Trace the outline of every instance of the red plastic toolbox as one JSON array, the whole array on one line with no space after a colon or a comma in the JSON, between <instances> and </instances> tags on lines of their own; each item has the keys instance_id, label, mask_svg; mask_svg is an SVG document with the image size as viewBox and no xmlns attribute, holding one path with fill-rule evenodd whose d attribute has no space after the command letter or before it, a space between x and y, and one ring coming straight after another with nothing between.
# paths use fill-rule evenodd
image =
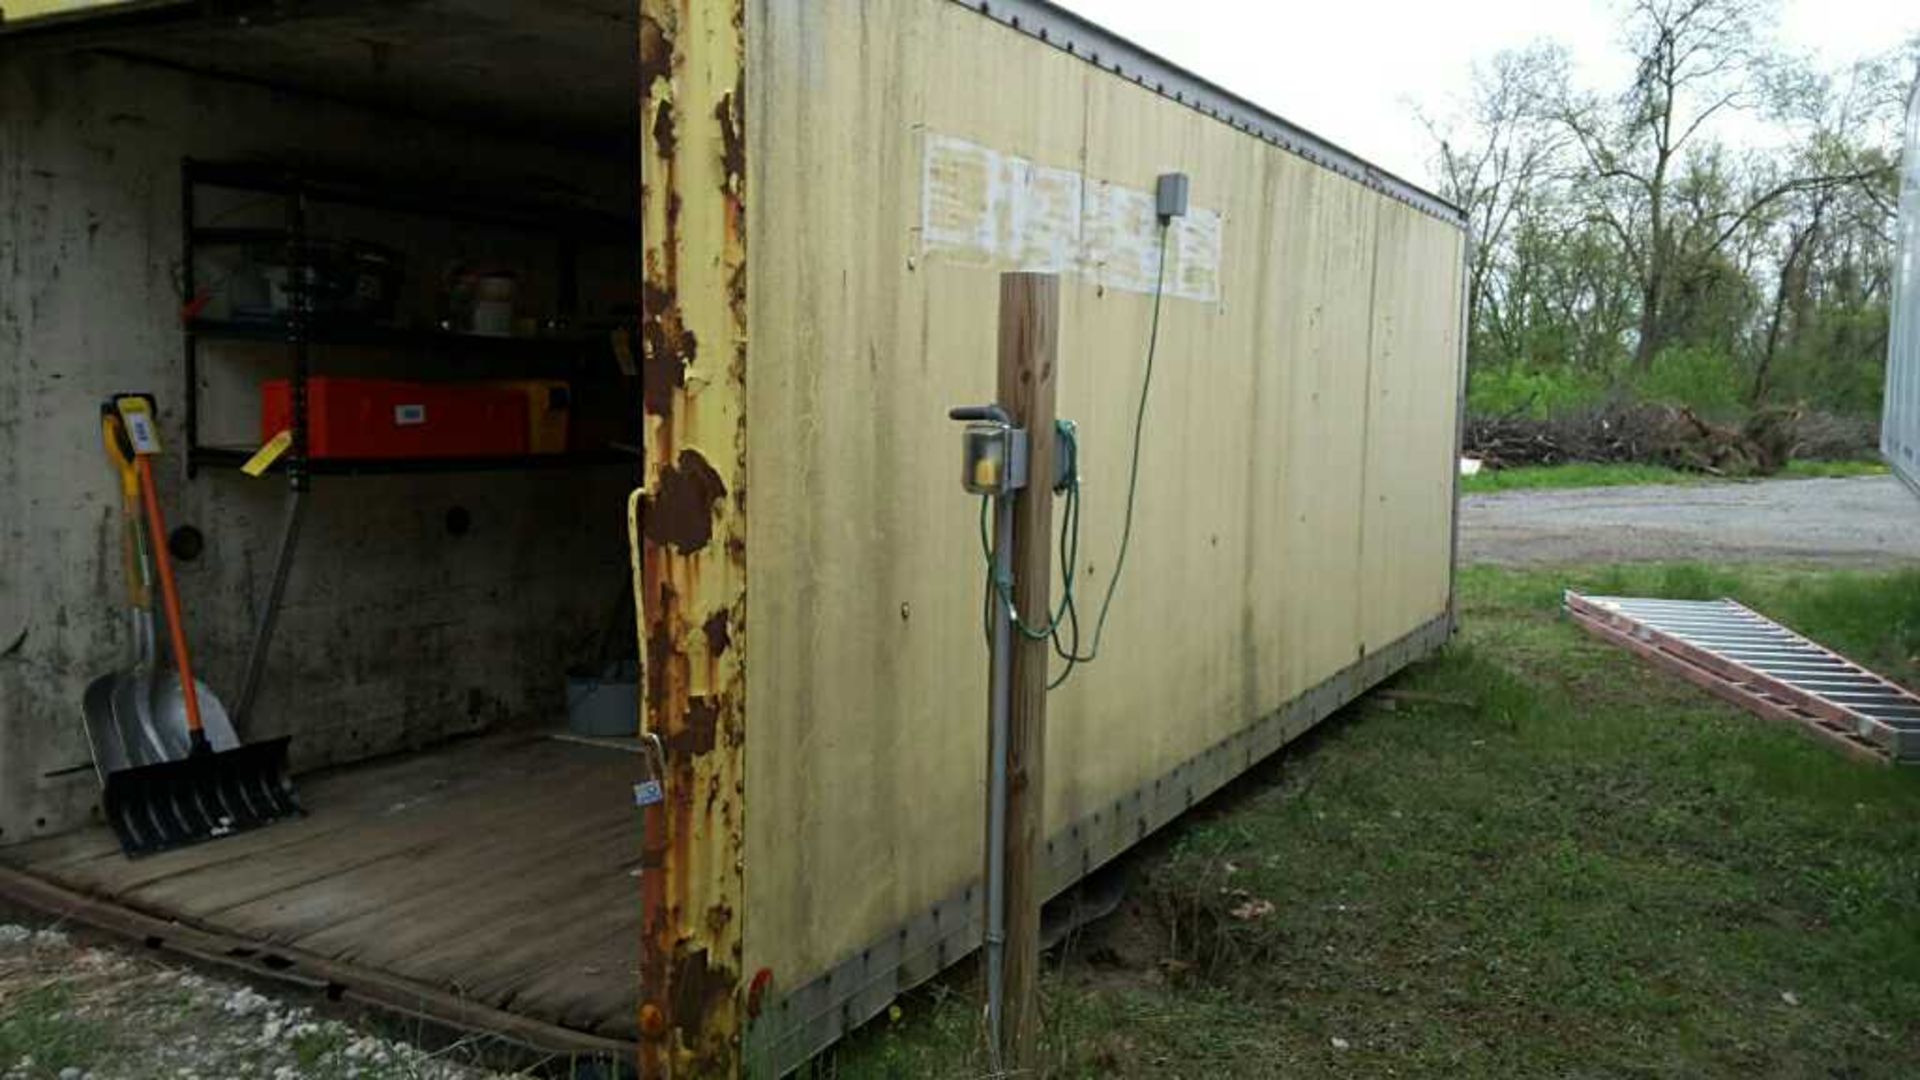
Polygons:
<instances>
[{"instance_id":1,"label":"red plastic toolbox","mask_svg":"<svg viewBox=\"0 0 1920 1080\"><path fill-rule=\"evenodd\" d=\"M529 449L529 412L525 392L485 384L425 383L360 378L316 377L308 379L308 456L312 458L361 459L489 457L527 454ZM262 441L290 427L292 412L289 380L270 380L261 385Z\"/></svg>"}]
</instances>

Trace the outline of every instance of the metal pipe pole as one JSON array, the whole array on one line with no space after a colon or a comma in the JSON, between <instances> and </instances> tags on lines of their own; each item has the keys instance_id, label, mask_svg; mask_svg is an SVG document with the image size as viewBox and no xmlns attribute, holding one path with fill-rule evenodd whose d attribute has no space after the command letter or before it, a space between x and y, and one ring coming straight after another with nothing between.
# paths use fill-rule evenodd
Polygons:
<instances>
[{"instance_id":1,"label":"metal pipe pole","mask_svg":"<svg viewBox=\"0 0 1920 1080\"><path fill-rule=\"evenodd\" d=\"M282 530L266 599L259 616L254 637L250 647L241 696L234 718L237 727L246 732L262 684L268 656L300 532L306 483L302 474L294 479L284 513Z\"/></svg>"},{"instance_id":2,"label":"metal pipe pole","mask_svg":"<svg viewBox=\"0 0 1920 1080\"><path fill-rule=\"evenodd\" d=\"M1014 509L1015 494L1005 494L995 499L995 537L991 588L993 619L990 688L988 861L985 944L987 973L987 1031L990 1065L997 1073L1002 1067L1006 924L1006 823L1008 796L1008 741L1011 707L1012 631L1009 589L1012 578Z\"/></svg>"}]
</instances>

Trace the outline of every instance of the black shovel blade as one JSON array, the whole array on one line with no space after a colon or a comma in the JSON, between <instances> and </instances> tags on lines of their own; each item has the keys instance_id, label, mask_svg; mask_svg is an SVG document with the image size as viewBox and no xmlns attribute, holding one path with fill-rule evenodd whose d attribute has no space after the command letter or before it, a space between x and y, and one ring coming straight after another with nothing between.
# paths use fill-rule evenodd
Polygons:
<instances>
[{"instance_id":1,"label":"black shovel blade","mask_svg":"<svg viewBox=\"0 0 1920 1080\"><path fill-rule=\"evenodd\" d=\"M107 774L102 807L127 856L138 857L236 834L305 813L296 798L288 768L288 736L217 752L196 753L180 760L132 768Z\"/></svg>"}]
</instances>

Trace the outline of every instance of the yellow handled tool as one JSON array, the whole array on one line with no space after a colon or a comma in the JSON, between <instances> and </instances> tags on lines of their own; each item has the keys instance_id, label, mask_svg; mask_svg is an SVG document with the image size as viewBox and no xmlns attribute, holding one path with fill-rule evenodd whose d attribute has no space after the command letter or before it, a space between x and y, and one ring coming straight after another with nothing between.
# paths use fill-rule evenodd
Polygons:
<instances>
[{"instance_id":1,"label":"yellow handled tool","mask_svg":"<svg viewBox=\"0 0 1920 1080\"><path fill-rule=\"evenodd\" d=\"M150 606L150 583L148 579L147 537L142 519L139 477L118 412L103 410L101 417L102 436L106 451L119 479L123 516L123 559L130 600L135 608L144 609Z\"/></svg>"},{"instance_id":2,"label":"yellow handled tool","mask_svg":"<svg viewBox=\"0 0 1920 1080\"><path fill-rule=\"evenodd\" d=\"M193 677L180 591L166 543L166 525L153 462L161 450L152 398L123 393L103 405L102 434L119 477L123 502L143 504L144 514L129 513L136 524L144 518L144 534L134 531L131 560L142 568L129 576L141 600L149 594L145 583L158 577L175 670L116 682L116 689L132 689L107 700L134 697L138 716L167 744L158 755L127 755L124 768L114 761L103 765L103 811L128 855L142 855L266 825L301 812L288 776L287 737L240 744L221 700ZM149 560L157 573L143 571ZM184 733L184 747L174 740Z\"/></svg>"}]
</instances>

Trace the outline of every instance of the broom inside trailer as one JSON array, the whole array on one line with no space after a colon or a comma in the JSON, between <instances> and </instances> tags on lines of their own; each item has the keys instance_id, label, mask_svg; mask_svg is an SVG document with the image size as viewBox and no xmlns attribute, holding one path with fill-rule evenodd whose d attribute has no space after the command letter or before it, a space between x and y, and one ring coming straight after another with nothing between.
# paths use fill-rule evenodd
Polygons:
<instances>
[{"instance_id":1,"label":"broom inside trailer","mask_svg":"<svg viewBox=\"0 0 1920 1080\"><path fill-rule=\"evenodd\" d=\"M185 752L167 760L110 771L104 770L103 810L128 856L144 855L237 833L301 814L288 771L288 737L249 744L237 743L217 749L208 736L199 683L194 680L177 585L165 539L167 535L152 464L160 451L150 395L118 395L110 401L136 467L145 511L149 551L156 566L171 648L184 700Z\"/></svg>"}]
</instances>

